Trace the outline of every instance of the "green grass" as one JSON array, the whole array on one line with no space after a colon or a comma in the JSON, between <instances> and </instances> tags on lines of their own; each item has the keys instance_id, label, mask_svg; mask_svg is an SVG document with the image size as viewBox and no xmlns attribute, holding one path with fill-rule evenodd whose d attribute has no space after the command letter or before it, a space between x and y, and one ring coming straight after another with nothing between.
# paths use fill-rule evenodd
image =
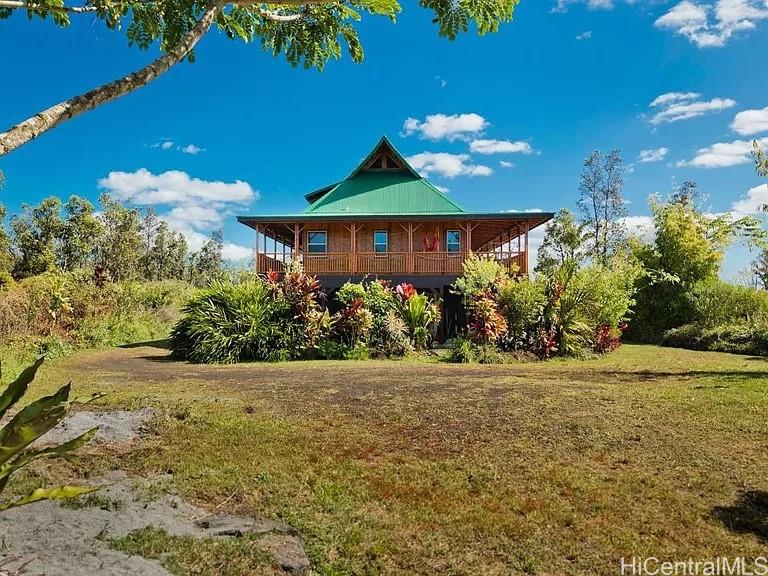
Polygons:
<instances>
[{"instance_id":1,"label":"green grass","mask_svg":"<svg viewBox=\"0 0 768 576\"><path fill-rule=\"evenodd\" d=\"M112 548L130 554L140 555L146 558L157 560L172 573L184 576L212 576L223 573L233 576L249 576L255 573L268 574L277 573L271 568L268 556L256 545L257 539L248 537L228 540L201 540L190 537L172 536L162 530L151 528L145 528L122 538L110 541Z\"/></svg>"},{"instance_id":2,"label":"green grass","mask_svg":"<svg viewBox=\"0 0 768 576\"><path fill-rule=\"evenodd\" d=\"M109 392L103 404L123 407L156 406L162 415L149 438L125 448L88 448L71 462L40 465L35 472L49 483L119 467L144 476L173 473L175 488L185 497L204 507L280 518L302 530L315 574L418 574L617 574L621 556L648 555L671 559L754 556L766 551L768 512L758 495L768 490L765 425L768 408L768 365L764 359L646 346L627 346L604 358L486 366L417 362L306 362L228 366L196 366L162 361L162 349L137 348L81 354L46 365L32 393L41 394L72 378L76 393ZM253 568L247 547L227 549L228 564L199 559L185 541L146 533L124 543L129 549L147 556L172 554L178 574L269 574L269 567Z\"/></svg>"}]
</instances>

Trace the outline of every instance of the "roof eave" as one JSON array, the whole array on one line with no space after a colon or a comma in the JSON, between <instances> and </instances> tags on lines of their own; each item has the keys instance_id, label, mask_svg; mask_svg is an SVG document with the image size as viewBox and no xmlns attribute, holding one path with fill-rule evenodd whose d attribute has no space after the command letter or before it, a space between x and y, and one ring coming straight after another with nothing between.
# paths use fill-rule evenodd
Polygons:
<instances>
[{"instance_id":1,"label":"roof eave","mask_svg":"<svg viewBox=\"0 0 768 576\"><path fill-rule=\"evenodd\" d=\"M549 212L513 212L491 213L434 213L384 214L322 214L316 213L279 215L237 216L238 222L247 225L262 223L275 223L317 221L366 221L389 220L397 221L418 220L424 221L433 220L474 220L539 221L539 225L552 219L556 214Z\"/></svg>"}]
</instances>

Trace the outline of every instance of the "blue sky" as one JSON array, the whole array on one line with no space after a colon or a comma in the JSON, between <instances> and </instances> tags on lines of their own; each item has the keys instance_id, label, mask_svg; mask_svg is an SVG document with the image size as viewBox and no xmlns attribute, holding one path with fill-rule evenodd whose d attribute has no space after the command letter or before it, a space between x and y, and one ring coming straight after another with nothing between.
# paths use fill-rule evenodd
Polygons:
<instances>
[{"instance_id":1,"label":"blue sky","mask_svg":"<svg viewBox=\"0 0 768 576\"><path fill-rule=\"evenodd\" d=\"M674 184L692 178L708 196L709 210L751 212L768 199L768 190L752 168L747 151L752 138L768 138L768 77L765 73L765 47L768 43L768 2L764 0L522 0L513 22L491 36L464 35L453 43L440 38L428 12L408 3L395 25L383 18L367 18L359 25L367 57L359 66L346 59L330 62L323 73L292 68L283 60L213 32L198 45L196 64L181 64L149 86L65 124L0 160L8 182L0 197L13 213L22 202L35 203L46 196L78 194L95 200L105 188L139 205L152 203L195 243L222 225L232 258L254 242L249 230L235 223L233 214L292 212L304 209L303 194L347 175L383 133L462 206L474 211L575 208L581 164L590 150L620 148L627 164L625 191L632 223L644 223L649 193L668 193ZM128 47L124 35L106 30L88 16L76 17L68 30L19 15L0 23L0 48L18 56L4 60L0 98L0 130L58 101L119 76L147 62L154 54ZM751 258L742 247L729 251L723 275L733 279Z\"/></svg>"}]
</instances>

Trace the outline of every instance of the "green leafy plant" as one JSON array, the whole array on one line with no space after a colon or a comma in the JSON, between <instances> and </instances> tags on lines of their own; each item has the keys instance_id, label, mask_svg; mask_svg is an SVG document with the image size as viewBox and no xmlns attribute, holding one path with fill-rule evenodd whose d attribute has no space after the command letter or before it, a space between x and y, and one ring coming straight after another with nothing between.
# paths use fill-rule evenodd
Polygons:
<instances>
[{"instance_id":1,"label":"green leafy plant","mask_svg":"<svg viewBox=\"0 0 768 576\"><path fill-rule=\"evenodd\" d=\"M409 330L414 347L418 350L426 349L431 343L434 330L440 322L441 316L439 302L432 302L425 294L418 294L411 284L402 284L396 288L398 307L402 318Z\"/></svg>"},{"instance_id":2,"label":"green leafy plant","mask_svg":"<svg viewBox=\"0 0 768 576\"><path fill-rule=\"evenodd\" d=\"M84 399L69 400L71 384L66 384L52 395L38 399L20 410L0 429L0 492L4 491L12 474L22 469L40 458L61 456L86 444L96 433L97 428L91 429L71 440L60 445L36 450L26 450L30 445L57 425L67 414L72 404L89 402L101 396L96 394ZM89 487L62 486L55 488L40 488L23 497L9 501L0 502L0 511L42 500L69 498L92 492L99 488ZM8 386L0 396L0 419L22 399L44 360L42 356L32 365L27 368L12 382Z\"/></svg>"}]
</instances>

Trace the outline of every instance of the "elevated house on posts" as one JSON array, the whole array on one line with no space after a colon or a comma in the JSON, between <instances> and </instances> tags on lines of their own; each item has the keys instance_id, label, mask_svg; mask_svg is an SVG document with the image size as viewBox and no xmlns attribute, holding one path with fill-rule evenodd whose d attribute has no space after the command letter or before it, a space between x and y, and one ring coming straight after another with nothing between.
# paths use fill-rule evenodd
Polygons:
<instances>
[{"instance_id":1,"label":"elevated house on posts","mask_svg":"<svg viewBox=\"0 0 768 576\"><path fill-rule=\"evenodd\" d=\"M554 214L538 212L475 213L466 211L413 169L384 136L370 153L346 178L305 195L308 205L304 211L296 214L239 216L238 221L256 230L255 269L257 273L282 272L291 261L300 261L307 272L316 275L326 289L332 291L348 281L365 277L412 283L417 289L437 293L444 301L449 322L453 306L448 286L461 274L463 261L471 253L494 258L513 273L527 274L529 269L528 238L531 231L549 220Z\"/></svg>"}]
</instances>

